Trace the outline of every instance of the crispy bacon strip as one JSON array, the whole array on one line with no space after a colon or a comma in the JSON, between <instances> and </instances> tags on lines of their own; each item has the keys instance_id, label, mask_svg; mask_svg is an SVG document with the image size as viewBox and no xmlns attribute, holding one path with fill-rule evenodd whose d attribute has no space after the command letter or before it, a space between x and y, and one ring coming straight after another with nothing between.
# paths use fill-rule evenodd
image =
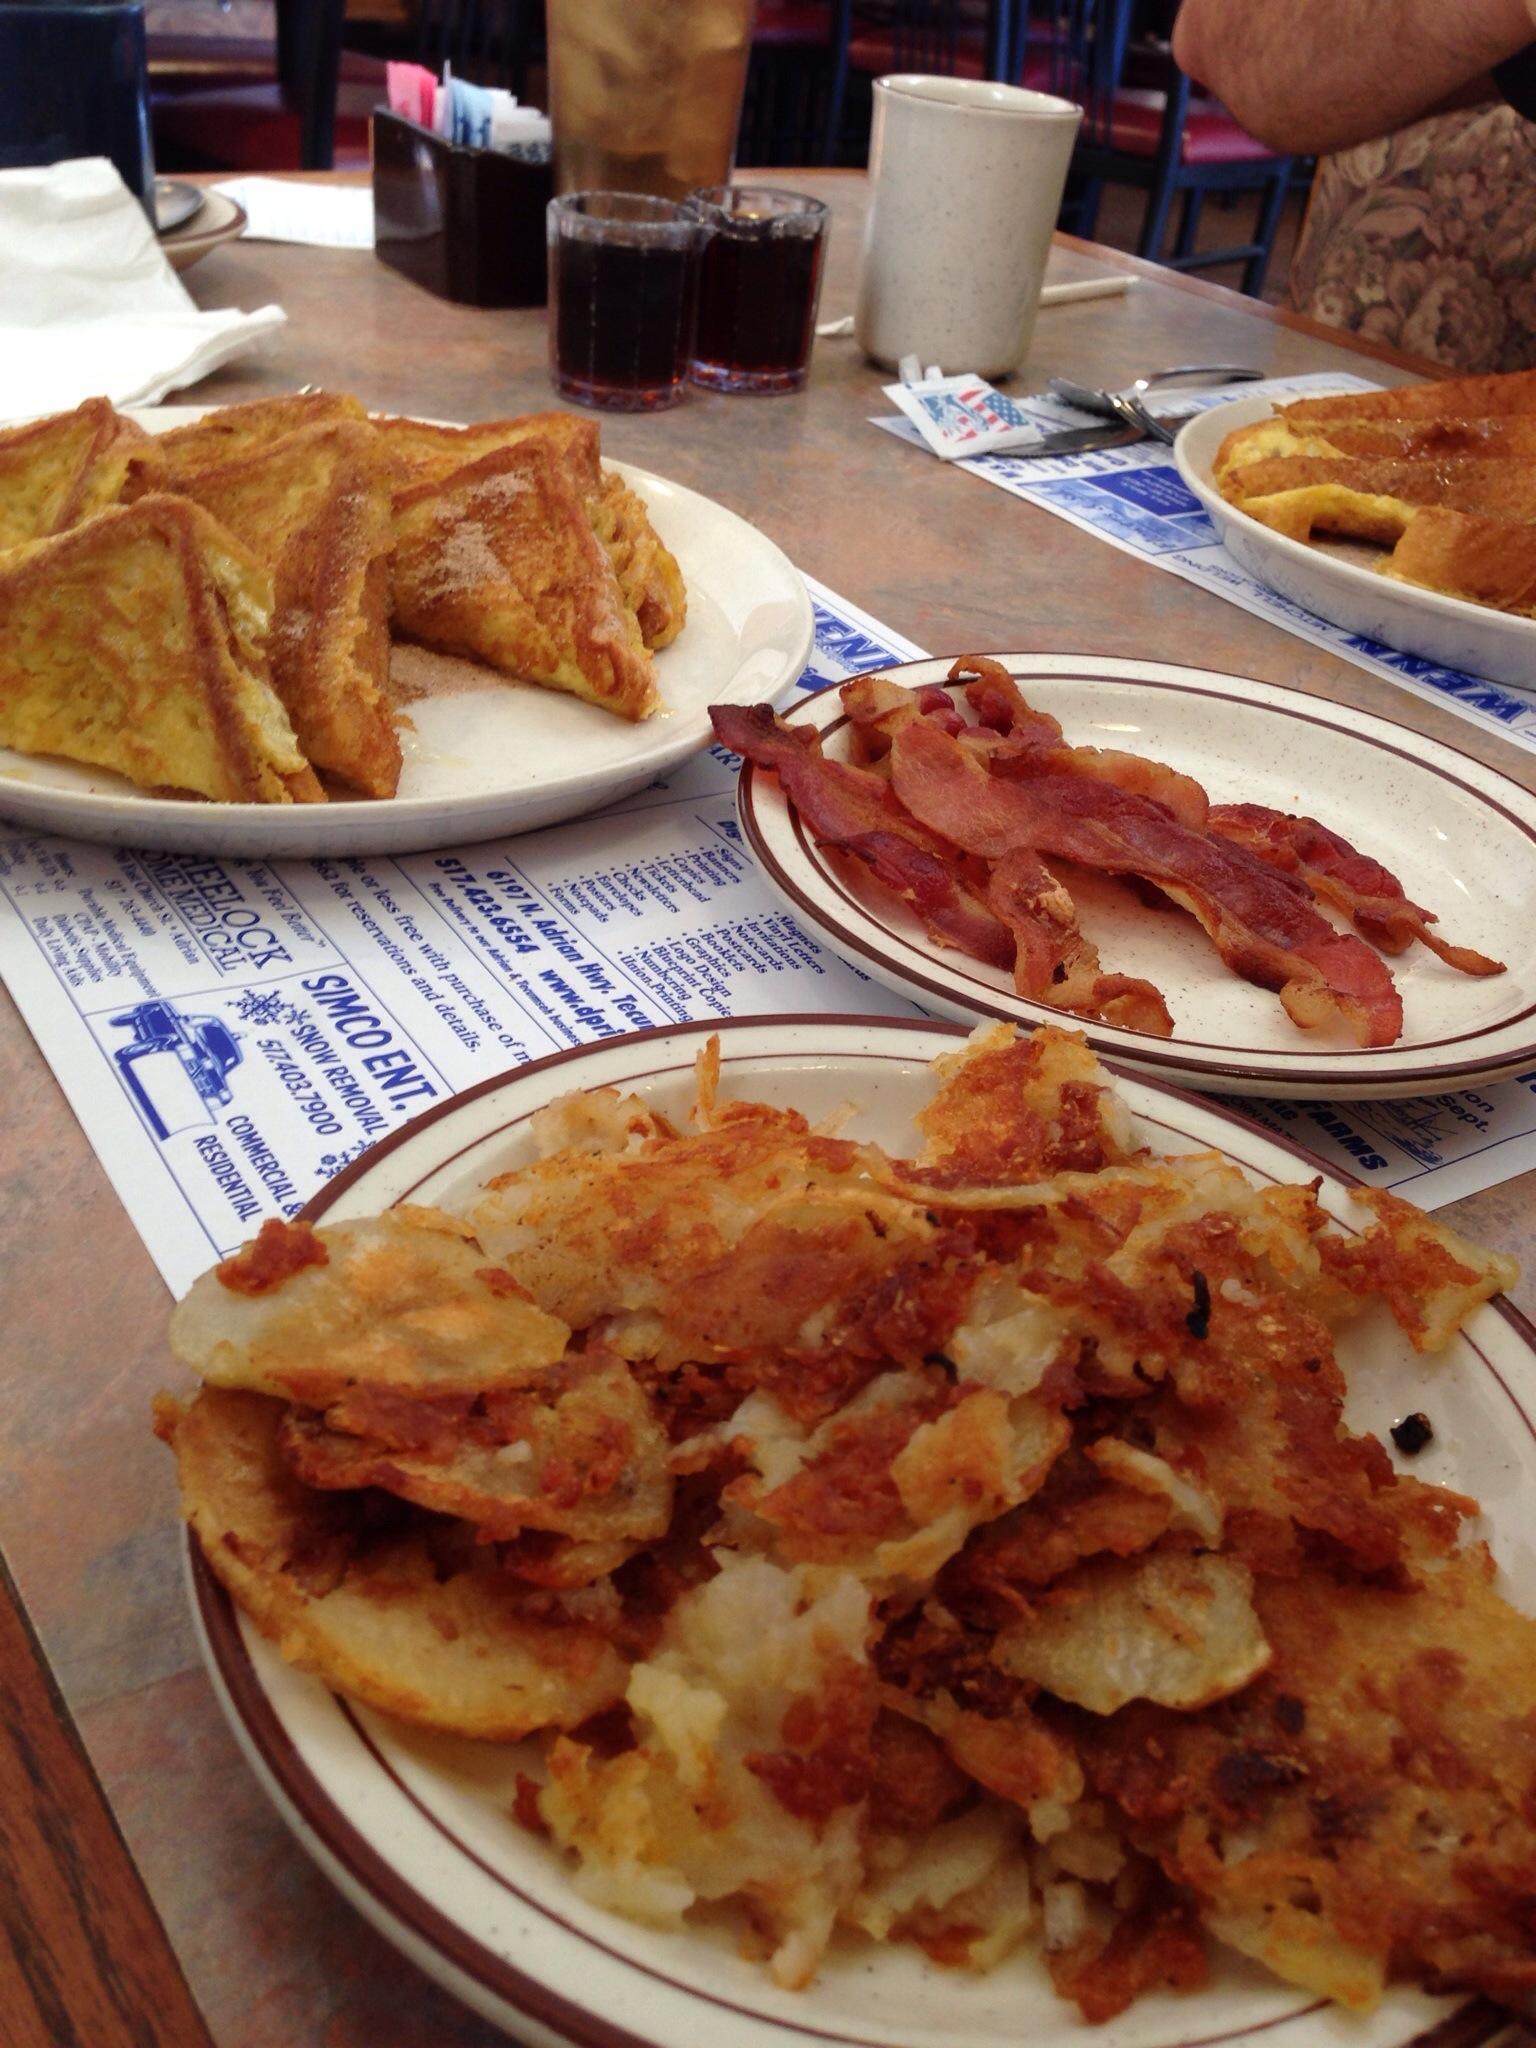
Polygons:
<instances>
[{"instance_id":1,"label":"crispy bacon strip","mask_svg":"<svg viewBox=\"0 0 1536 2048\"><path fill-rule=\"evenodd\" d=\"M1129 977L1101 975L1097 951L1081 932L1069 894L1037 857L1022 850L993 869L984 901L958 872L962 856L956 848L906 815L885 777L825 758L815 733L787 725L767 707L718 707L711 712L717 737L734 751L779 774L783 788L821 844L839 847L864 861L876 879L909 904L936 943L951 945L991 964L1013 968L1015 984L1024 995L1133 1029L1168 1035L1173 1026L1162 998L1153 986ZM898 730L908 722L927 723L912 693L868 677L871 688L857 697L873 729L890 713Z\"/></svg>"},{"instance_id":2,"label":"crispy bacon strip","mask_svg":"<svg viewBox=\"0 0 1536 2048\"><path fill-rule=\"evenodd\" d=\"M1007 776L1026 776L1044 772L1085 777L1158 802L1190 830L1203 831L1210 802L1199 781L1158 761L1120 750L1067 745L1058 721L1030 706L1015 682L997 662L981 655L958 659L949 671L952 683L970 677L965 686L966 700L981 726L999 732L1006 744L986 747L994 773Z\"/></svg>"},{"instance_id":3,"label":"crispy bacon strip","mask_svg":"<svg viewBox=\"0 0 1536 2048\"><path fill-rule=\"evenodd\" d=\"M1012 967L1016 948L1009 930L955 872L958 852L905 814L886 781L866 769L828 760L821 752L819 736L808 728L790 727L767 706L711 706L711 716L718 741L757 765L777 772L784 791L821 845L840 848L864 862L876 880L910 906L936 944L953 946L992 965Z\"/></svg>"},{"instance_id":4,"label":"crispy bacon strip","mask_svg":"<svg viewBox=\"0 0 1536 2048\"><path fill-rule=\"evenodd\" d=\"M892 784L899 799L920 822L983 858L999 860L1016 846L1073 860L1099 871L1142 877L1192 912L1234 973L1277 992L1292 1021L1308 1029L1337 1013L1359 1044L1376 1046L1394 1043L1402 1029L1402 1002L1383 961L1357 938L1336 932L1317 912L1300 881L1272 870L1240 847L1187 830L1160 804L1103 782L1053 772L1013 781L992 772L964 746L920 720L901 730L892 748Z\"/></svg>"},{"instance_id":5,"label":"crispy bacon strip","mask_svg":"<svg viewBox=\"0 0 1536 2048\"><path fill-rule=\"evenodd\" d=\"M1363 936L1388 953L1401 953L1416 937L1448 965L1467 975L1484 976L1506 971L1504 964L1468 948L1453 945L1429 928L1438 922L1435 914L1409 901L1399 880L1385 867L1312 818L1291 816L1254 803L1215 805L1209 813L1209 829L1281 872L1297 874L1315 895L1343 910Z\"/></svg>"},{"instance_id":6,"label":"crispy bacon strip","mask_svg":"<svg viewBox=\"0 0 1536 2048\"><path fill-rule=\"evenodd\" d=\"M1102 974L1098 950L1081 930L1069 892L1031 849L1016 846L992 865L987 892L988 905L1013 933L1017 944L1013 978L1020 994L1129 1029L1164 1036L1172 1034L1172 1019L1162 995L1152 984L1129 976Z\"/></svg>"},{"instance_id":7,"label":"crispy bacon strip","mask_svg":"<svg viewBox=\"0 0 1536 2048\"><path fill-rule=\"evenodd\" d=\"M1057 747L1065 745L1062 727L1056 719L1028 704L1016 682L1001 664L987 656L967 656L956 659L949 672L949 681L954 684L966 679L966 700L980 724L1021 743Z\"/></svg>"}]
</instances>

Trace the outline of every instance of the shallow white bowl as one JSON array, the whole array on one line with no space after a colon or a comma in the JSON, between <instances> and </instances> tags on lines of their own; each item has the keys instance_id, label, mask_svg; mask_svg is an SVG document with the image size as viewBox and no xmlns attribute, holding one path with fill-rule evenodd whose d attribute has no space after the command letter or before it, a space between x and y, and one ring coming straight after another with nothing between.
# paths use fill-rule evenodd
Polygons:
<instances>
[{"instance_id":1,"label":"shallow white bowl","mask_svg":"<svg viewBox=\"0 0 1536 2048\"><path fill-rule=\"evenodd\" d=\"M1269 398L1251 397L1226 402L1190 419L1177 436L1172 452L1181 476L1212 519L1230 555L1253 577L1318 617L1353 634L1444 667L1529 690L1536 689L1536 622L1390 579L1342 555L1283 536L1225 501L1213 480L1214 459L1227 433L1271 416L1275 407Z\"/></svg>"}]
</instances>

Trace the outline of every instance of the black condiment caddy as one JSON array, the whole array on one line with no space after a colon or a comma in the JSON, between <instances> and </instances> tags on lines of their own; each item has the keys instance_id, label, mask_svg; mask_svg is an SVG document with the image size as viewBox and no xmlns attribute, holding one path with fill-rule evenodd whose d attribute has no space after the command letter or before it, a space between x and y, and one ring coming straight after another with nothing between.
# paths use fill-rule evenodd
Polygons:
<instances>
[{"instance_id":1,"label":"black condiment caddy","mask_svg":"<svg viewBox=\"0 0 1536 2048\"><path fill-rule=\"evenodd\" d=\"M482 307L543 306L547 296L545 212L554 187L549 146L520 144L509 152L455 144L381 107L372 115L372 177L375 213L375 251L379 259L441 298Z\"/></svg>"}]
</instances>

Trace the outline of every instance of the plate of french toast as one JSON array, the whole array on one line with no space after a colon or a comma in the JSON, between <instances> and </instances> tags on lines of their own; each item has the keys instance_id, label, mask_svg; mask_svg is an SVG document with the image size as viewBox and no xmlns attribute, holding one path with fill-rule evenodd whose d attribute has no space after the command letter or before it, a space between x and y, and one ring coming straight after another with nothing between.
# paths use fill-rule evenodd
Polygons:
<instances>
[{"instance_id":1,"label":"plate of french toast","mask_svg":"<svg viewBox=\"0 0 1536 2048\"><path fill-rule=\"evenodd\" d=\"M1181 475L1213 519L1228 550L1242 567L1285 597L1333 624L1425 660L1526 688L1536 674L1536 375L1535 371L1462 378L1390 389L1326 394L1278 405L1262 397L1233 400L1193 418L1179 434L1174 453Z\"/></svg>"},{"instance_id":2,"label":"plate of french toast","mask_svg":"<svg viewBox=\"0 0 1536 2048\"><path fill-rule=\"evenodd\" d=\"M811 647L812 609L801 578L773 542L720 504L650 473L603 461L596 422L559 411L459 426L373 414L347 393L307 392L214 409L159 407L130 416L95 398L68 413L0 430L0 814L28 827L138 846L270 857L404 851L530 829L589 812L649 784L710 742L709 703L759 701L797 676Z\"/></svg>"}]
</instances>

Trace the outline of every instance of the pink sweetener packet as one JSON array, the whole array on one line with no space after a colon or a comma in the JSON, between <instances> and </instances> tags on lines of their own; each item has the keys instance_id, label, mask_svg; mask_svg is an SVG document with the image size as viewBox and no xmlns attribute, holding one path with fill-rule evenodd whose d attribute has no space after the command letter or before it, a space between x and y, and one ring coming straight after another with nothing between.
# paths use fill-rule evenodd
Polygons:
<instances>
[{"instance_id":1,"label":"pink sweetener packet","mask_svg":"<svg viewBox=\"0 0 1536 2048\"><path fill-rule=\"evenodd\" d=\"M390 61L386 64L386 95L391 112L430 129L433 124L437 83L432 73L423 66L408 62Z\"/></svg>"}]
</instances>

